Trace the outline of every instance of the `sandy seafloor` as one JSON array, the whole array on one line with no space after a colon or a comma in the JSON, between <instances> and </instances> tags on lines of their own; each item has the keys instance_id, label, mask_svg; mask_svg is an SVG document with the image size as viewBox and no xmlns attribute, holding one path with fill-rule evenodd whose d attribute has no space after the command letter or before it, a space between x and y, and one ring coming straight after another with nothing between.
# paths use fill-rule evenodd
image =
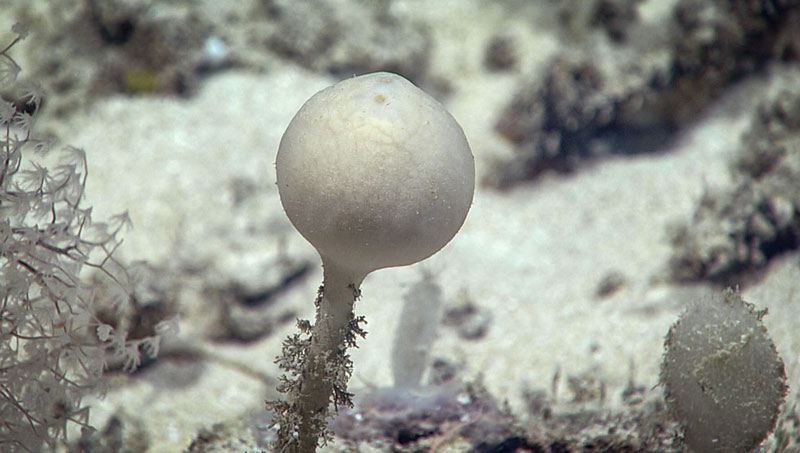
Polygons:
<instances>
[{"instance_id":1,"label":"sandy seafloor","mask_svg":"<svg viewBox=\"0 0 800 453\"><path fill-rule=\"evenodd\" d=\"M467 340L433 312L436 331L424 360L452 364L463 381L479 382L516 417L524 432L537 432L528 394L543 393L554 414L587 411L598 417L638 410L622 400L632 382L646 401L659 401L662 390L657 384L665 334L687 303L723 287L717 282L679 283L668 278L667 266L672 253L669 225L690 220L703 191L732 184L729 167L758 102L800 73L798 65L773 65L729 85L690 121L659 152L603 157L569 174L546 173L502 191L482 183L495 160L513 155L513 146L496 133L495 124L522 77L536 77L550 57L571 45L546 27L539 31L530 16L538 10L521 2L440 1L428 2L407 0L391 6L430 26L432 46L427 70L451 87L440 99L464 128L475 155L478 184L472 209L459 235L437 255L416 266L376 271L365 280L356 311L367 318L369 334L352 353L355 369L349 389L357 395L392 386L392 350L405 293L428 272L442 291L442 310L451 310L470 300L485 320L486 335ZM122 420L129 451L178 452L204 438L210 451L249 451L259 447L255 426L267 422L263 401L272 397L279 370L273 363L283 338L295 331L293 317L311 318L321 271L316 253L284 218L275 183L274 160L281 134L301 104L317 91L337 81L338 77L273 55L264 69L234 65L203 77L189 97L160 94L107 94L65 116L42 118L42 126L57 134L62 142L86 149L89 165L87 201L98 219L128 209L135 227L127 233L119 256L127 261L147 260L168 283L171 308L181 315L181 334L165 344L161 357L133 375L110 370L111 387L104 398L92 401L91 422L102 431L112 416ZM742 298L769 312L764 321L785 364L790 389L786 407L797 405L800 382L800 254L791 251L772 258L763 270L741 276ZM261 289L276 284L291 266L307 266L308 272L275 293L258 315L272 324L253 341L232 341L219 326L219 304L230 303L232 287ZM483 62L485 44L497 29L507 30L517 40L517 69L489 72ZM333 443L325 451L393 451L390 440ZM640 4L640 20L662 20L672 3L653 0ZM622 277L620 288L603 298L597 295L598 285L611 273ZM442 451L468 451L472 447L456 434L438 444ZM607 422L584 424L586 438L607 433ZM588 386L590 395L579 398L571 380ZM20 65L35 61L36 55L25 54ZM34 47L37 36L34 27L27 43ZM769 439L763 448L773 452L774 439ZM14 21L2 13L3 26Z\"/></svg>"}]
</instances>

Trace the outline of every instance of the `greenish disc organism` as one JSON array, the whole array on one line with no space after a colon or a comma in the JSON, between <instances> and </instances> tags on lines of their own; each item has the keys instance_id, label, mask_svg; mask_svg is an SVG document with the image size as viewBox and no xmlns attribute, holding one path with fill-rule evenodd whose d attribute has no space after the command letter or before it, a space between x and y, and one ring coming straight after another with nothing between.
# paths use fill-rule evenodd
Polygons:
<instances>
[{"instance_id":1,"label":"greenish disc organism","mask_svg":"<svg viewBox=\"0 0 800 453\"><path fill-rule=\"evenodd\" d=\"M692 304L669 330L666 339L660 379L665 388L665 397L671 414L684 428L684 443L695 452L748 452L762 442L774 428L787 388L784 365L761 320L767 311L756 311L752 305L742 300L738 292L729 289Z\"/></svg>"}]
</instances>

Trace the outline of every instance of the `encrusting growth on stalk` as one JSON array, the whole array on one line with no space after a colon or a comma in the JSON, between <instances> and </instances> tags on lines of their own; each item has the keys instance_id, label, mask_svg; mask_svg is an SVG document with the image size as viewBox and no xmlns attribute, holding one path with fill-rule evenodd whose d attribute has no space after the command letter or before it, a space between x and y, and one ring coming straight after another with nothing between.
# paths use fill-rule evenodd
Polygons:
<instances>
[{"instance_id":1,"label":"encrusting growth on stalk","mask_svg":"<svg viewBox=\"0 0 800 453\"><path fill-rule=\"evenodd\" d=\"M267 407L276 413L272 423L279 427L278 435L284 451L313 451L320 438L323 445L333 438L327 424L327 418L335 414L339 406L352 407L352 393L347 392L347 385L352 373L352 362L347 352L348 348L356 347L357 336L364 338L367 332L361 328L360 324L367 324L363 316L355 317L352 310L345 326L332 333L327 324L322 306L327 302L324 297L324 286L320 286L315 302L317 317L314 327L308 320L297 319L297 325L300 333L292 335L283 342L282 355L275 361L285 373L281 378L277 390L287 395L288 401L267 401ZM349 285L353 298L351 305L360 297L360 291L353 285ZM322 342L334 346L330 349L323 347Z\"/></svg>"}]
</instances>

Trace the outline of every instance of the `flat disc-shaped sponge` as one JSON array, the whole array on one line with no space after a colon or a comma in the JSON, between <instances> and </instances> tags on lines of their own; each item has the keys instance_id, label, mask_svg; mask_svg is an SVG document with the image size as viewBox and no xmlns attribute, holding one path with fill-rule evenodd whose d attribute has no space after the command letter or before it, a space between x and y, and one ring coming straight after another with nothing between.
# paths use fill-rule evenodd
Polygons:
<instances>
[{"instance_id":1,"label":"flat disc-shaped sponge","mask_svg":"<svg viewBox=\"0 0 800 453\"><path fill-rule=\"evenodd\" d=\"M463 131L456 121L440 103L402 77L391 73L380 72L347 79L317 93L307 101L292 120L282 138L276 160L277 183L285 212L298 231L319 251L324 263L331 263L362 277L376 269L415 263L435 253L451 240L463 223L472 202L475 178L474 159Z\"/></svg>"}]
</instances>

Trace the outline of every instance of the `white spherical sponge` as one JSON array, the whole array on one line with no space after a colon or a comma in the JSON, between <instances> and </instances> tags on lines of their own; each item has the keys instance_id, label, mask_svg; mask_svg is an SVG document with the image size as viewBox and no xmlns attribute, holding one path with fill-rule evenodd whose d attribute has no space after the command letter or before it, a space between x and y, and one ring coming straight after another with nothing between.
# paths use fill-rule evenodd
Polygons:
<instances>
[{"instance_id":1,"label":"white spherical sponge","mask_svg":"<svg viewBox=\"0 0 800 453\"><path fill-rule=\"evenodd\" d=\"M411 264L429 257L449 242L463 224L473 198L475 176L474 159L463 131L456 121L440 103L402 77L391 73L380 72L347 79L317 93L305 103L292 120L282 138L276 160L277 185L285 212L295 227L319 251L324 263L333 263L362 277L379 268Z\"/></svg>"}]
</instances>

